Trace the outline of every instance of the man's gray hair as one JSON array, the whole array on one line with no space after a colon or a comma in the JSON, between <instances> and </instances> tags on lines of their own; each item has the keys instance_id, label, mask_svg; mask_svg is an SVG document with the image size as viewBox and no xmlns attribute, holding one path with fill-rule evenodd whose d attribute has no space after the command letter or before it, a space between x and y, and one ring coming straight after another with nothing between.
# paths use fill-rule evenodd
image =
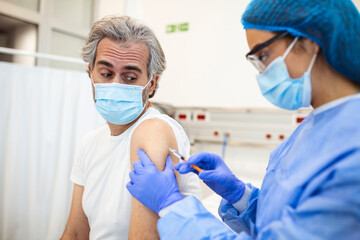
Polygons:
<instances>
[{"instance_id":1,"label":"man's gray hair","mask_svg":"<svg viewBox=\"0 0 360 240\"><path fill-rule=\"evenodd\" d=\"M146 44L149 50L150 56L147 65L148 77L149 79L156 74L161 75L166 67L166 61L164 53L155 35L151 29L139 21L127 16L107 16L94 23L84 46L83 46L81 54L84 61L88 63L91 67L92 70L95 63L97 48L100 41L104 38L109 38L112 40L128 43L142 42ZM159 85L157 84L150 98L153 97Z\"/></svg>"}]
</instances>

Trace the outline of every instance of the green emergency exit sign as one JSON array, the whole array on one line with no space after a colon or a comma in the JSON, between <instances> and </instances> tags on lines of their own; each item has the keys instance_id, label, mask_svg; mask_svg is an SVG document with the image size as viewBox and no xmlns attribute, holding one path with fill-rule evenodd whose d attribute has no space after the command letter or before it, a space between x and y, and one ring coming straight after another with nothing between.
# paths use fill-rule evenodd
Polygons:
<instances>
[{"instance_id":1,"label":"green emergency exit sign","mask_svg":"<svg viewBox=\"0 0 360 240\"><path fill-rule=\"evenodd\" d=\"M189 30L189 23L182 23L180 24L175 24L167 25L166 28L166 33L184 32L185 32Z\"/></svg>"}]
</instances>

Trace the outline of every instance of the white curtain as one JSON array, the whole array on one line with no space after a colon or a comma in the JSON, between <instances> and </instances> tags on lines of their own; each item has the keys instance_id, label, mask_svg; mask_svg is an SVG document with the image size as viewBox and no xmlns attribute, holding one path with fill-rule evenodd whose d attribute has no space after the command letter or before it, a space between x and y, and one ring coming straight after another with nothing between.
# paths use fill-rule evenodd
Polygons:
<instances>
[{"instance_id":1,"label":"white curtain","mask_svg":"<svg viewBox=\"0 0 360 240\"><path fill-rule=\"evenodd\" d=\"M91 84L85 72L68 71L36 67L29 67L13 64L0 62L0 187L0 239L8 240L17 239L39 240L48 239L59 239L65 227L70 207L72 192L72 184L69 178L73 161L74 152L81 138L88 132L104 124L104 122L93 107Z\"/></svg>"}]
</instances>

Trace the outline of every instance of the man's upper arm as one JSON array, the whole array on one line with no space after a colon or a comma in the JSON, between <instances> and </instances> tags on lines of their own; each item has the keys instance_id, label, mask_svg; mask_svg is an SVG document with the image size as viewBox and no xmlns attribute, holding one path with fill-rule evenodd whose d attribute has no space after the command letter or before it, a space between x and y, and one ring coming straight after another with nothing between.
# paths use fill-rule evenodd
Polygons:
<instances>
[{"instance_id":1,"label":"man's upper arm","mask_svg":"<svg viewBox=\"0 0 360 240\"><path fill-rule=\"evenodd\" d=\"M165 122L161 120L157 119L148 119L141 123L135 130L132 136L131 143L131 163L139 160L136 152L139 148L144 150L150 158L154 163L158 170L163 171L165 167L166 158L169 153L169 147L177 149L177 144L175 136L170 126ZM175 157L171 156L173 161L178 161Z\"/></svg>"},{"instance_id":2,"label":"man's upper arm","mask_svg":"<svg viewBox=\"0 0 360 240\"><path fill-rule=\"evenodd\" d=\"M83 239L89 239L90 228L89 225L88 220L83 210L82 205L82 199L84 188L84 187L80 185L74 184L73 194L71 208L67 224L64 232L61 238L62 240Z\"/></svg>"},{"instance_id":3,"label":"man's upper arm","mask_svg":"<svg viewBox=\"0 0 360 240\"><path fill-rule=\"evenodd\" d=\"M130 154L131 166L135 161L139 161L137 154L137 149L143 149L154 163L159 171L163 171L165 167L166 159L169 154L169 147L177 149L177 144L175 136L170 126L164 121L157 119L148 119L141 123L135 130L132 136L130 150ZM132 199L131 217L129 231L129 239L154 239L159 238L156 226L158 218L158 215L147 208L134 198ZM174 164L178 162L175 156L171 156Z\"/></svg>"}]
</instances>

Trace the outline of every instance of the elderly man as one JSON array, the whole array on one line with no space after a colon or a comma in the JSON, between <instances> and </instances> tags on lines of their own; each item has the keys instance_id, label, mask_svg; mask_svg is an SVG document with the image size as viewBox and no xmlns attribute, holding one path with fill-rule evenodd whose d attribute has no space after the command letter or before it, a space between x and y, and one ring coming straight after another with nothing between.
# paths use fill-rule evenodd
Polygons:
<instances>
[{"instance_id":1,"label":"elderly man","mask_svg":"<svg viewBox=\"0 0 360 240\"><path fill-rule=\"evenodd\" d=\"M82 52L83 59L89 64L88 68L93 87L95 107L108 124L101 128L87 135L82 142L76 154L71 179L74 184L72 204L68 221L62 239L159 239L156 227L158 215L147 208L130 195L126 189L126 185L129 180L129 173L134 162L138 161L137 149L144 149L152 159L160 159L153 164L161 171L165 168L165 160L177 163L177 159L168 157L168 147L174 148L187 155L189 154L189 142L186 135L181 127L177 122L153 108L149 100L155 94L160 76L165 69L165 57L162 49L154 34L148 27L129 17L118 17L114 16L102 19L94 24L92 28ZM195 175L186 175L177 177L180 190L183 195L200 195L200 189L198 181Z\"/></svg>"}]
</instances>

